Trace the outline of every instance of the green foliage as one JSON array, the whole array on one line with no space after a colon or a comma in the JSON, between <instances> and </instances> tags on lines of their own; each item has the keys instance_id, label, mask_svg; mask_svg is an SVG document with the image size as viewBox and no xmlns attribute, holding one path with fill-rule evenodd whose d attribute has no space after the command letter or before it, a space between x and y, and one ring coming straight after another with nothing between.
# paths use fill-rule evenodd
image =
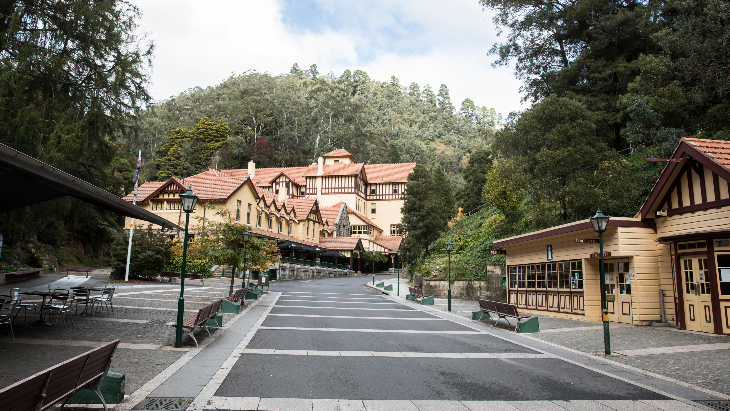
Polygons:
<instances>
[{"instance_id":1,"label":"green foliage","mask_svg":"<svg viewBox=\"0 0 730 411\"><path fill-rule=\"evenodd\" d=\"M424 254L428 253L428 246L440 233L446 229L448 222L453 215L453 199L450 192L450 186L446 183L445 176L440 168L436 167L432 173L429 169L419 163L414 169L413 173L408 177L408 181L404 195L404 204L401 210L403 217L403 228L405 235L401 248L405 260L412 263L421 259Z\"/></svg>"},{"instance_id":2,"label":"green foliage","mask_svg":"<svg viewBox=\"0 0 730 411\"><path fill-rule=\"evenodd\" d=\"M381 253L377 252L374 253L369 251L364 251L363 253L362 251L360 258L365 262L372 262L374 258L376 263L384 263L388 261L388 257Z\"/></svg>"},{"instance_id":3,"label":"green foliage","mask_svg":"<svg viewBox=\"0 0 730 411\"><path fill-rule=\"evenodd\" d=\"M279 261L280 257L274 241L258 238L251 235L248 241L244 242L244 234L252 229L248 226L240 224L231 219L225 209L216 213L223 218L223 222L216 222L203 218L199 218L205 228L198 232L197 245L200 249L200 254L205 256L209 263L233 267L234 272L239 269L262 270L267 269L269 264L273 264ZM229 292L233 293L234 282L235 276L232 276Z\"/></svg>"},{"instance_id":4,"label":"green foliage","mask_svg":"<svg viewBox=\"0 0 730 411\"><path fill-rule=\"evenodd\" d=\"M528 177L524 174L522 166L513 158L507 158L494 166L488 173L482 186L482 193L484 204L498 210L503 214L510 214L516 212L522 204L526 195L526 188L528 181Z\"/></svg>"},{"instance_id":5,"label":"green foliage","mask_svg":"<svg viewBox=\"0 0 730 411\"><path fill-rule=\"evenodd\" d=\"M202 248L197 241L192 241L188 240L185 262L185 273L200 274L205 278L210 278L212 274L208 260ZM182 271L183 253L184 246L183 241L179 239L172 240L171 256L165 267L164 271L176 272L180 273Z\"/></svg>"},{"instance_id":6,"label":"green foliage","mask_svg":"<svg viewBox=\"0 0 730 411\"><path fill-rule=\"evenodd\" d=\"M142 152L145 158L154 158L154 173L165 179L172 174L193 173L197 166L185 170L183 141L190 140L189 133L201 118L222 119L230 128L230 135L223 146L198 166L203 167L215 164L220 168L246 168L248 161L253 159L259 167L302 166L316 162L317 157L332 150L345 148L363 163L416 162L431 166L440 163L454 189L462 184L461 173L470 153L486 148L501 118L493 108L481 107L472 102L467 114L455 113L446 86L442 86L437 97L428 85L422 95L419 85L404 88L396 81L374 81L362 70L346 71L339 77L317 76L295 64L289 74L275 76L254 72L232 77L214 87L193 89L168 100L152 105L142 113L135 133L123 134L122 139L132 147L162 147L158 152Z\"/></svg>"},{"instance_id":7,"label":"green foliage","mask_svg":"<svg viewBox=\"0 0 730 411\"><path fill-rule=\"evenodd\" d=\"M160 271L164 270L167 263L172 256L172 251L173 243L162 233L152 230L151 225L144 229L139 229L135 230L132 240L132 246L130 260L130 278L153 278L159 275ZM114 233L114 240L111 247L112 268L122 267L126 266L129 236L129 230L123 230L118 232Z\"/></svg>"},{"instance_id":8,"label":"green foliage","mask_svg":"<svg viewBox=\"0 0 730 411\"><path fill-rule=\"evenodd\" d=\"M164 145L157 151L158 159L154 162L159 170L157 178L161 180L168 180L172 175L183 176L196 174L203 171L216 162L218 158L214 157L227 141L231 133L230 129L222 119L217 123L213 122L205 116L195 126L192 131L182 127L172 130L165 140Z\"/></svg>"}]
</instances>

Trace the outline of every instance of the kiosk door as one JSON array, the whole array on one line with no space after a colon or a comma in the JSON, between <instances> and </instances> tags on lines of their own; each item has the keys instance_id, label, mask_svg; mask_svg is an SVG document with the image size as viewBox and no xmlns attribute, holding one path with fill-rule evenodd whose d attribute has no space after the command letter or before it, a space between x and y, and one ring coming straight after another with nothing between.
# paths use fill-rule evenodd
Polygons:
<instances>
[{"instance_id":1,"label":"kiosk door","mask_svg":"<svg viewBox=\"0 0 730 411\"><path fill-rule=\"evenodd\" d=\"M706 258L700 258L688 257L681 259L682 276L684 296L684 309L685 325L686 329L690 330L714 333L714 328L711 304L711 297L708 267Z\"/></svg>"},{"instance_id":2,"label":"kiosk door","mask_svg":"<svg viewBox=\"0 0 730 411\"><path fill-rule=\"evenodd\" d=\"M609 320L612 321L631 324L633 321L632 311L631 288L630 272L629 267L630 265L628 260L624 261L612 261L604 263L604 269L606 285L607 301Z\"/></svg>"}]
</instances>

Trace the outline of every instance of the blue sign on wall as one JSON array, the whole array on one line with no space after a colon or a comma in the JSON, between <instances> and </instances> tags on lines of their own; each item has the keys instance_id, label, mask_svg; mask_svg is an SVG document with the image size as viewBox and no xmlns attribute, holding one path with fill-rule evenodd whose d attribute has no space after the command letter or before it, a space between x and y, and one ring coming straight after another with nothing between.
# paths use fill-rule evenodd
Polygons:
<instances>
[{"instance_id":1,"label":"blue sign on wall","mask_svg":"<svg viewBox=\"0 0 730 411\"><path fill-rule=\"evenodd\" d=\"M552 245L547 245L547 261L552 261L553 259L553 252Z\"/></svg>"}]
</instances>

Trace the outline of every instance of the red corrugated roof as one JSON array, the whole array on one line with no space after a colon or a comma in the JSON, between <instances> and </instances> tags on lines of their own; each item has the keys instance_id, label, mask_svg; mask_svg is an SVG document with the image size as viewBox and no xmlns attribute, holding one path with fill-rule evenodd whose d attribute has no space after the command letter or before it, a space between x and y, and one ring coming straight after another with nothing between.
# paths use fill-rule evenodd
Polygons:
<instances>
[{"instance_id":1,"label":"red corrugated roof","mask_svg":"<svg viewBox=\"0 0 730 411\"><path fill-rule=\"evenodd\" d=\"M393 252L397 252L400 247L402 240L402 236L375 236L374 242L388 249Z\"/></svg>"},{"instance_id":2,"label":"red corrugated roof","mask_svg":"<svg viewBox=\"0 0 730 411\"><path fill-rule=\"evenodd\" d=\"M413 170L417 163L394 163L392 164L369 164L365 165L365 172L368 183L407 182L408 176Z\"/></svg>"},{"instance_id":3,"label":"red corrugated roof","mask_svg":"<svg viewBox=\"0 0 730 411\"><path fill-rule=\"evenodd\" d=\"M730 141L690 138L682 138L681 140L685 142L703 154L716 163L729 171L730 171Z\"/></svg>"}]
</instances>

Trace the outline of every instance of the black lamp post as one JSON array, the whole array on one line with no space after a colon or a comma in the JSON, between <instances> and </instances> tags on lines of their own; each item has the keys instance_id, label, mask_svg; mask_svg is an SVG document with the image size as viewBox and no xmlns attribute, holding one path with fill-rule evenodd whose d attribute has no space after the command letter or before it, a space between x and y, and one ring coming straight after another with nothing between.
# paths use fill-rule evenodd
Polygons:
<instances>
[{"instance_id":1,"label":"black lamp post","mask_svg":"<svg viewBox=\"0 0 730 411\"><path fill-rule=\"evenodd\" d=\"M590 218L591 223L595 231L599 233L600 253L600 282L602 291L601 294L602 316L604 332L604 337L605 355L611 355L610 342L610 338L607 307L606 288L604 264L604 258L602 234L606 231L610 217L603 214L599 208L594 216Z\"/></svg>"},{"instance_id":2,"label":"black lamp post","mask_svg":"<svg viewBox=\"0 0 730 411\"><path fill-rule=\"evenodd\" d=\"M448 310L450 313L451 309L451 284L450 275L451 253L453 246L453 244L449 239L445 245L448 255L449 264L448 267Z\"/></svg>"},{"instance_id":3,"label":"black lamp post","mask_svg":"<svg viewBox=\"0 0 730 411\"><path fill-rule=\"evenodd\" d=\"M184 234L183 251L183 256L180 281L180 294L178 302L178 307L176 329L175 348L181 348L182 336L182 329L184 309L184 286L186 263L186 256L188 237L189 214L194 210L196 204L199 199L193 192L193 188L191 184L185 193L180 195L182 209L186 214L186 218Z\"/></svg>"},{"instance_id":4,"label":"black lamp post","mask_svg":"<svg viewBox=\"0 0 730 411\"><path fill-rule=\"evenodd\" d=\"M374 275L375 271L375 252L373 249L372 254L372 269L373 283L373 287L375 284L375 279Z\"/></svg>"},{"instance_id":5,"label":"black lamp post","mask_svg":"<svg viewBox=\"0 0 730 411\"><path fill-rule=\"evenodd\" d=\"M243 235L244 247L244 254L242 272L242 288L246 288L245 281L245 277L246 269L245 271L246 257L247 250L246 247L251 233L250 231L246 231ZM231 274L234 275L235 273Z\"/></svg>"},{"instance_id":6,"label":"black lamp post","mask_svg":"<svg viewBox=\"0 0 730 411\"><path fill-rule=\"evenodd\" d=\"M400 257L401 251L399 248L397 251L397 264L396 264L398 276L397 274L397 296L399 296L399 292L400 276Z\"/></svg>"}]
</instances>

